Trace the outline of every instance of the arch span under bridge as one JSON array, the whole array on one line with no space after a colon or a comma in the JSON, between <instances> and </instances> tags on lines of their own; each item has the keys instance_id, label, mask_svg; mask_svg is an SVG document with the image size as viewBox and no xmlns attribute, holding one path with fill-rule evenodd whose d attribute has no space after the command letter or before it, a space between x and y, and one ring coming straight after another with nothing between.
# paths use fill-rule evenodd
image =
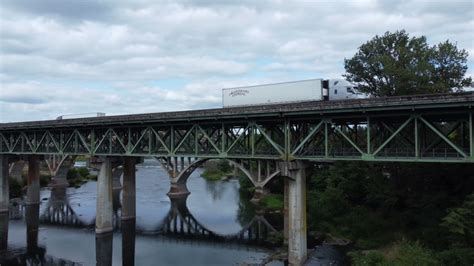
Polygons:
<instances>
[{"instance_id":1,"label":"arch span under bridge","mask_svg":"<svg viewBox=\"0 0 474 266\"><path fill-rule=\"evenodd\" d=\"M308 102L175 112L29 122L0 124L0 175L2 188L0 192L0 210L8 210L8 163L19 159L28 160L29 167L27 204L37 204L39 200L39 173L38 162L46 155L84 155L100 157L100 170L98 180L96 231L99 234L113 230L112 188L112 169L123 164L123 186L122 219L135 218L135 165L140 158L151 156L159 159L168 171L172 184L171 196L179 194L183 184L195 167L208 159L228 159L245 171L259 192L272 177L285 176L285 221L289 250L289 262L296 265L302 264L306 257L305 182L308 162L346 160L453 163L474 163L474 139L473 116L474 93L463 93L332 101ZM193 162L183 163L188 158L193 158Z\"/></svg>"}]
</instances>

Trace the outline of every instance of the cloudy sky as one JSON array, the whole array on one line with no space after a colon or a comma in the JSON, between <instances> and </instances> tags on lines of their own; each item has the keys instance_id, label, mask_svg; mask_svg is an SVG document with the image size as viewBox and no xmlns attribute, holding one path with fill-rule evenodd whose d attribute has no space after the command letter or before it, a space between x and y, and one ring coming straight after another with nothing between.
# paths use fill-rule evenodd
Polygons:
<instances>
[{"instance_id":1,"label":"cloudy sky","mask_svg":"<svg viewBox=\"0 0 474 266\"><path fill-rule=\"evenodd\" d=\"M338 78L344 73L343 60L352 56L360 45L376 35L403 28L412 35L425 35L431 45L449 39L469 52L469 75L474 76L474 1L395 1L362 0L358 1L324 1L242 0L238 1L208 0L159 1L153 0L95 0L1 0L0 5L0 122L52 119L60 115L105 111L107 115L221 107L221 88L227 87L312 78Z\"/></svg>"}]
</instances>

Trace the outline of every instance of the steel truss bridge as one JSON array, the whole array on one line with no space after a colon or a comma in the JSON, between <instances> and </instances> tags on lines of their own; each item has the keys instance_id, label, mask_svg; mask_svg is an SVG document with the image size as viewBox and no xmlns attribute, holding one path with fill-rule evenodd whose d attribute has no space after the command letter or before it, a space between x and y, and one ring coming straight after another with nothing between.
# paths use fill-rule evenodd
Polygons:
<instances>
[{"instance_id":1,"label":"steel truss bridge","mask_svg":"<svg viewBox=\"0 0 474 266\"><path fill-rule=\"evenodd\" d=\"M296 160L324 161L343 160L429 162L474 162L473 117L474 93L446 94L380 98L337 101L310 102L188 111L75 119L0 124L0 154L57 154L103 156L151 156L165 158L187 157L212 159L217 158L291 161Z\"/></svg>"}]
</instances>

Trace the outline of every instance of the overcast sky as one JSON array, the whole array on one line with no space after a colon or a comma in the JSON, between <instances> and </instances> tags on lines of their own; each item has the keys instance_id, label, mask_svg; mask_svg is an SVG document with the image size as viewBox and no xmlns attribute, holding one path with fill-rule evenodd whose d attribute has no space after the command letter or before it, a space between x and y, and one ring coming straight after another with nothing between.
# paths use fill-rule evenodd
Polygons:
<instances>
[{"instance_id":1,"label":"overcast sky","mask_svg":"<svg viewBox=\"0 0 474 266\"><path fill-rule=\"evenodd\" d=\"M312 78L338 78L344 73L343 60L352 56L360 45L378 34L404 29L413 36L425 35L432 45L448 39L470 52L468 75L474 76L474 1L379 1L371 0L349 1L281 1L277 0L259 1L254 0L226 1L221 0L173 1L139 0L130 1L2 0L0 4L0 122L53 119L60 115L104 111L107 115L221 107L221 88L227 87Z\"/></svg>"}]
</instances>

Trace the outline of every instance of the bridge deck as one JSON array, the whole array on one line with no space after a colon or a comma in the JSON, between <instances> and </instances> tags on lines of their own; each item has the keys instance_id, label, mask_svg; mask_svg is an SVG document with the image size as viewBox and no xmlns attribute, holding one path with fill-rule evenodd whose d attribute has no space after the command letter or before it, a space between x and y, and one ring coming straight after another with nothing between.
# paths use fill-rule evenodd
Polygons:
<instances>
[{"instance_id":1,"label":"bridge deck","mask_svg":"<svg viewBox=\"0 0 474 266\"><path fill-rule=\"evenodd\" d=\"M4 123L0 123L0 130L32 129L39 128L52 128L109 125L125 125L149 123L168 123L184 121L220 120L240 118L267 117L276 117L293 116L308 113L319 113L323 114L336 113L342 114L346 113L363 112L373 112L413 110L421 110L430 108L463 107L467 107L471 108L474 104L474 92L463 92L465 93L443 94L437 94L391 97L329 101L314 101L264 105L208 109L185 111L152 113L85 118L68 119L60 120L50 120L26 122Z\"/></svg>"}]
</instances>

